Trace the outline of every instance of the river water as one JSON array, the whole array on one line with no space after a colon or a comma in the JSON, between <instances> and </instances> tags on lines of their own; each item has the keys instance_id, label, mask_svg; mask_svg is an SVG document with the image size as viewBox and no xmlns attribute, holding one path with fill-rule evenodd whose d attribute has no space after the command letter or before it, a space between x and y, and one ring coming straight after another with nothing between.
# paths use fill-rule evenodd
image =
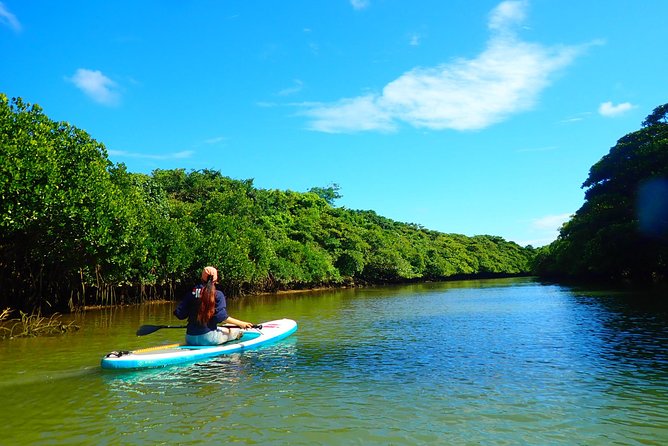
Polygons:
<instances>
[{"instance_id":1,"label":"river water","mask_svg":"<svg viewBox=\"0 0 668 446\"><path fill-rule=\"evenodd\" d=\"M494 445L521 444L551 445L668 444L668 313L630 295L601 291L585 291L523 279L506 279L318 292L243 298L230 302L229 311L234 316L255 322L288 317L299 321L298 333L272 346L189 365L137 372L101 371L99 359L111 350L139 348L182 341L183 330L165 329L139 339L133 332L141 324L181 324L170 315L174 304L154 304L86 312L76 316L80 331L60 337L0 341L0 444L69 444L114 445L172 444L409 445L431 444Z\"/></svg>"}]
</instances>

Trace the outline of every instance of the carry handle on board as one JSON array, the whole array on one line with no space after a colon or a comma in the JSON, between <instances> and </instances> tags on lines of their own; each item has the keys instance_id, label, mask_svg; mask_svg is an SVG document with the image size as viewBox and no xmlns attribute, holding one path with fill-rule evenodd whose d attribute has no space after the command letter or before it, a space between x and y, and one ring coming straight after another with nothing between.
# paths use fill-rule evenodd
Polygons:
<instances>
[{"instance_id":1,"label":"carry handle on board","mask_svg":"<svg viewBox=\"0 0 668 446\"><path fill-rule=\"evenodd\" d=\"M181 326L159 325L143 325L139 327L136 333L137 336L142 336L150 334L164 328L169 329L184 329L188 326ZM225 325L224 328L240 328L234 325ZM263 325L253 325L252 328L257 329L261 329Z\"/></svg>"}]
</instances>

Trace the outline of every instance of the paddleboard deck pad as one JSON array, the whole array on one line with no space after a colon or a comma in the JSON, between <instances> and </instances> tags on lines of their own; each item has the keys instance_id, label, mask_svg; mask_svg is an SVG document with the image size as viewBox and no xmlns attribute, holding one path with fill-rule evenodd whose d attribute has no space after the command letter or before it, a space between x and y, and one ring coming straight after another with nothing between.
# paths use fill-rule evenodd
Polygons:
<instances>
[{"instance_id":1,"label":"paddleboard deck pad","mask_svg":"<svg viewBox=\"0 0 668 446\"><path fill-rule=\"evenodd\" d=\"M101 359L101 367L105 369L119 369L123 370L161 367L176 364L196 361L226 354L236 353L264 346L288 337L297 330L297 323L290 319L281 319L262 323L260 329L245 329L241 338L237 340L214 346L191 346L183 344L171 344L130 351L117 351L111 352Z\"/></svg>"}]
</instances>

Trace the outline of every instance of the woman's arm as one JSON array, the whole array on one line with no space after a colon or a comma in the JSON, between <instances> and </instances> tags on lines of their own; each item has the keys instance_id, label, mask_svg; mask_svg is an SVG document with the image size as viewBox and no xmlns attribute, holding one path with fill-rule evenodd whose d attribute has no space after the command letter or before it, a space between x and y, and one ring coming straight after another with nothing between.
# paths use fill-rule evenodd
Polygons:
<instances>
[{"instance_id":1,"label":"woman's arm","mask_svg":"<svg viewBox=\"0 0 668 446\"><path fill-rule=\"evenodd\" d=\"M242 321L228 316L228 318L223 321L223 323L228 324L232 324L244 329L252 328L253 324L249 322Z\"/></svg>"}]
</instances>

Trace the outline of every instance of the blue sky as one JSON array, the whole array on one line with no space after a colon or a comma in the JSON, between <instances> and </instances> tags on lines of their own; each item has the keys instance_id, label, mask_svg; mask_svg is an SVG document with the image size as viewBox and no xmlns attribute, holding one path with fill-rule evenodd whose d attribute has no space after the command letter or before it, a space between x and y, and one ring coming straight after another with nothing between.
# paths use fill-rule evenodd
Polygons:
<instances>
[{"instance_id":1,"label":"blue sky","mask_svg":"<svg viewBox=\"0 0 668 446\"><path fill-rule=\"evenodd\" d=\"M377 0L213 1L91 1L1 0L0 5L0 92L40 105L51 119L71 122L105 145L113 163L125 163L130 171L149 173L156 168L215 169L234 179L253 179L256 187L300 191L337 182L343 197L336 204L352 209L371 209L386 217L449 233L497 235L522 244L545 245L556 238L558 227L584 203L582 185L590 168L624 135L639 128L644 118L657 106L668 102L668 57L665 52L667 0L554 1Z\"/></svg>"}]
</instances>

